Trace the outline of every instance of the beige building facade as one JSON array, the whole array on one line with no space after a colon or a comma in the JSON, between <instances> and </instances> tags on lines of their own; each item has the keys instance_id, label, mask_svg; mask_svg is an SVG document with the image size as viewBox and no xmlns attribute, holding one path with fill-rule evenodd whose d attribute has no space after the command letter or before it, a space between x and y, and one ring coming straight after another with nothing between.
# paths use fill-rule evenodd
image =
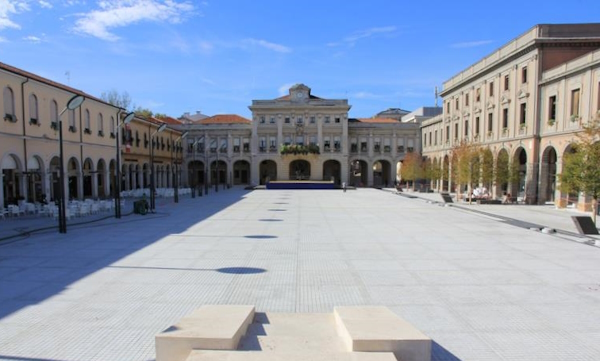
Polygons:
<instances>
[{"instance_id":1,"label":"beige building facade","mask_svg":"<svg viewBox=\"0 0 600 361\"><path fill-rule=\"evenodd\" d=\"M519 178L510 184L494 184L492 188L494 197L500 197L505 191L529 203L542 203L559 199L556 176L560 171L560 159L581 130L584 123L595 116L598 109L599 72L598 53L600 46L600 24L562 24L558 25L537 25L483 59L467 68L444 83L440 94L443 99L443 114L422 122L421 131L424 157L441 165L445 175L433 185L440 190L457 190L449 172L452 149L464 142L481 145L492 153L495 163L500 158L508 158L510 163L518 170Z\"/></svg>"},{"instance_id":2,"label":"beige building facade","mask_svg":"<svg viewBox=\"0 0 600 361\"><path fill-rule=\"evenodd\" d=\"M112 105L81 91L5 64L0 63L0 88L2 92L0 132L0 160L1 178L0 207L25 201L30 202L45 202L56 201L59 197L59 175L60 153L58 123L62 123L64 171L64 187L66 199L98 198L103 199L114 197L118 148L121 155L122 191L150 186L150 135L157 130L162 121L136 118L128 125L123 125L122 120L125 116L125 110ZM173 187L175 164L181 164L182 154L181 140L175 141L181 136L181 132L171 127L153 137L155 148L154 160L156 187ZM79 108L65 111L67 102L75 95L82 95L85 99ZM121 119L120 127L116 119Z\"/></svg>"}]
</instances>

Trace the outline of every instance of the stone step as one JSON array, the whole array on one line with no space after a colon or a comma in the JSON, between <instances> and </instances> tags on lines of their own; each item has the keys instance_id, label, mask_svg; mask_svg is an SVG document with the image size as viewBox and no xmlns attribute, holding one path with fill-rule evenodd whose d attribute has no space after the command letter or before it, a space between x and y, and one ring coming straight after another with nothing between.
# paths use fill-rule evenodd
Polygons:
<instances>
[{"instance_id":1,"label":"stone step","mask_svg":"<svg viewBox=\"0 0 600 361\"><path fill-rule=\"evenodd\" d=\"M338 331L348 347L348 351L370 352L375 351L393 352L400 361L431 361L431 339L425 335L409 323L399 317L386 307L378 306L345 306L334 308L334 313L337 323Z\"/></svg>"},{"instance_id":2,"label":"stone step","mask_svg":"<svg viewBox=\"0 0 600 361\"><path fill-rule=\"evenodd\" d=\"M183 361L193 349L232 350L237 349L239 342L254 318L254 306L209 305L201 307L182 319L178 323L159 334L155 337L156 355L156 361Z\"/></svg>"},{"instance_id":3,"label":"stone step","mask_svg":"<svg viewBox=\"0 0 600 361\"><path fill-rule=\"evenodd\" d=\"M224 351L202 350L193 350L185 361L397 361L393 353L389 352L312 352L308 350L304 352L299 352L239 351Z\"/></svg>"}]
</instances>

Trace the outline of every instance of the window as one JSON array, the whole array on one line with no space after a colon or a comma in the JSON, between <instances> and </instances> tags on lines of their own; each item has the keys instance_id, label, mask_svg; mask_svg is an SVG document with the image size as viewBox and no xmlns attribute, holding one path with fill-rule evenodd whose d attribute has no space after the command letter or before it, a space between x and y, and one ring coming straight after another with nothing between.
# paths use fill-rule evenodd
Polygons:
<instances>
[{"instance_id":1,"label":"window","mask_svg":"<svg viewBox=\"0 0 600 361\"><path fill-rule=\"evenodd\" d=\"M490 82L489 85L489 95L490 97L494 96L494 82Z\"/></svg>"},{"instance_id":2,"label":"window","mask_svg":"<svg viewBox=\"0 0 600 361\"><path fill-rule=\"evenodd\" d=\"M116 136L116 124L115 119L112 115L110 121L110 132L111 138L117 137ZM125 132L124 133L125 135Z\"/></svg>"},{"instance_id":3,"label":"window","mask_svg":"<svg viewBox=\"0 0 600 361\"><path fill-rule=\"evenodd\" d=\"M504 80L504 90L507 91L509 90L510 83L509 80L509 75L505 75Z\"/></svg>"},{"instance_id":4,"label":"window","mask_svg":"<svg viewBox=\"0 0 600 361\"><path fill-rule=\"evenodd\" d=\"M456 98L455 103L455 110L458 110L459 108L459 98Z\"/></svg>"},{"instance_id":5,"label":"window","mask_svg":"<svg viewBox=\"0 0 600 361\"><path fill-rule=\"evenodd\" d=\"M468 131L469 127L468 129L469 124L468 126L469 123L467 119L464 123L464 135L465 137L468 136L468 132L469 133Z\"/></svg>"},{"instance_id":6,"label":"window","mask_svg":"<svg viewBox=\"0 0 600 361\"><path fill-rule=\"evenodd\" d=\"M269 139L269 150L272 151L276 151L277 149L276 145L277 143L276 138L275 136L271 136Z\"/></svg>"},{"instance_id":7,"label":"window","mask_svg":"<svg viewBox=\"0 0 600 361\"><path fill-rule=\"evenodd\" d=\"M469 94L465 94L465 106L469 106Z\"/></svg>"},{"instance_id":8,"label":"window","mask_svg":"<svg viewBox=\"0 0 600 361\"><path fill-rule=\"evenodd\" d=\"M270 119L270 124L274 124L276 122L275 117L271 116Z\"/></svg>"},{"instance_id":9,"label":"window","mask_svg":"<svg viewBox=\"0 0 600 361\"><path fill-rule=\"evenodd\" d=\"M367 139L365 138L361 138L360 141L360 151L362 152L366 152L367 150Z\"/></svg>"},{"instance_id":10,"label":"window","mask_svg":"<svg viewBox=\"0 0 600 361\"><path fill-rule=\"evenodd\" d=\"M259 151L261 152L265 152L266 150L266 137L260 137L259 140Z\"/></svg>"},{"instance_id":11,"label":"window","mask_svg":"<svg viewBox=\"0 0 600 361\"><path fill-rule=\"evenodd\" d=\"M103 117L101 113L99 113L97 117L97 121L98 135L100 136L104 136L104 134L103 129L104 131L103 122Z\"/></svg>"},{"instance_id":12,"label":"window","mask_svg":"<svg viewBox=\"0 0 600 361\"><path fill-rule=\"evenodd\" d=\"M264 124L265 122L265 116L260 116L259 120L260 124Z\"/></svg>"},{"instance_id":13,"label":"window","mask_svg":"<svg viewBox=\"0 0 600 361\"><path fill-rule=\"evenodd\" d=\"M478 135L480 131L480 119L481 118L477 117L475 119L475 135Z\"/></svg>"},{"instance_id":14,"label":"window","mask_svg":"<svg viewBox=\"0 0 600 361\"><path fill-rule=\"evenodd\" d=\"M374 138L374 151L376 152L380 152L381 150L381 139L379 138Z\"/></svg>"},{"instance_id":15,"label":"window","mask_svg":"<svg viewBox=\"0 0 600 361\"><path fill-rule=\"evenodd\" d=\"M415 150L414 149L413 139L408 139L408 141L407 152L411 153Z\"/></svg>"},{"instance_id":16,"label":"window","mask_svg":"<svg viewBox=\"0 0 600 361\"><path fill-rule=\"evenodd\" d=\"M85 126L84 132L88 134L91 134L91 124L90 113L88 109L86 109L84 113L84 128Z\"/></svg>"},{"instance_id":17,"label":"window","mask_svg":"<svg viewBox=\"0 0 600 361\"><path fill-rule=\"evenodd\" d=\"M576 89L571 91L571 117L578 117L580 113L579 111L580 93L580 89Z\"/></svg>"},{"instance_id":18,"label":"window","mask_svg":"<svg viewBox=\"0 0 600 361\"><path fill-rule=\"evenodd\" d=\"M488 121L487 128L488 132L492 132L493 130L493 113L489 113L488 116Z\"/></svg>"},{"instance_id":19,"label":"window","mask_svg":"<svg viewBox=\"0 0 600 361\"><path fill-rule=\"evenodd\" d=\"M327 123L330 123L330 116L325 116L325 121L323 122Z\"/></svg>"},{"instance_id":20,"label":"window","mask_svg":"<svg viewBox=\"0 0 600 361\"><path fill-rule=\"evenodd\" d=\"M450 102L447 102L446 105L446 112L449 113L450 113Z\"/></svg>"},{"instance_id":21,"label":"window","mask_svg":"<svg viewBox=\"0 0 600 361\"><path fill-rule=\"evenodd\" d=\"M36 95L32 93L29 97L29 108L30 124L39 124L38 119L39 121L38 108L38 101Z\"/></svg>"},{"instance_id":22,"label":"window","mask_svg":"<svg viewBox=\"0 0 600 361\"><path fill-rule=\"evenodd\" d=\"M288 124L290 123L290 118L288 117L286 117L284 121L287 125Z\"/></svg>"},{"instance_id":23,"label":"window","mask_svg":"<svg viewBox=\"0 0 600 361\"><path fill-rule=\"evenodd\" d=\"M431 147L432 141L432 133L430 130L429 135L429 144Z\"/></svg>"},{"instance_id":24,"label":"window","mask_svg":"<svg viewBox=\"0 0 600 361\"><path fill-rule=\"evenodd\" d=\"M526 83L527 83L527 67L523 67L521 71L521 80L523 84Z\"/></svg>"},{"instance_id":25,"label":"window","mask_svg":"<svg viewBox=\"0 0 600 361\"><path fill-rule=\"evenodd\" d=\"M477 88L476 91L476 102L480 102L481 100L481 88Z\"/></svg>"},{"instance_id":26,"label":"window","mask_svg":"<svg viewBox=\"0 0 600 361\"><path fill-rule=\"evenodd\" d=\"M336 122L334 123L340 123L341 122L341 118L337 117L336 117L334 121Z\"/></svg>"},{"instance_id":27,"label":"window","mask_svg":"<svg viewBox=\"0 0 600 361\"><path fill-rule=\"evenodd\" d=\"M336 151L340 151L341 149L341 138L338 136L334 136L334 150Z\"/></svg>"},{"instance_id":28,"label":"window","mask_svg":"<svg viewBox=\"0 0 600 361\"><path fill-rule=\"evenodd\" d=\"M324 139L324 150L326 151L330 151L331 147L331 141L329 136L326 136L322 139Z\"/></svg>"},{"instance_id":29,"label":"window","mask_svg":"<svg viewBox=\"0 0 600 361\"><path fill-rule=\"evenodd\" d=\"M5 87L3 92L4 108L4 120L14 122L16 121L16 117L14 111L14 95L12 89L9 87Z\"/></svg>"},{"instance_id":30,"label":"window","mask_svg":"<svg viewBox=\"0 0 600 361\"><path fill-rule=\"evenodd\" d=\"M70 132L74 132L76 131L75 120L75 111L74 109L70 109L69 111L68 109L68 120L69 128L68 128Z\"/></svg>"},{"instance_id":31,"label":"window","mask_svg":"<svg viewBox=\"0 0 600 361\"><path fill-rule=\"evenodd\" d=\"M459 133L459 124L457 123L455 123L454 130L454 138L457 139L458 139Z\"/></svg>"},{"instance_id":32,"label":"window","mask_svg":"<svg viewBox=\"0 0 600 361\"><path fill-rule=\"evenodd\" d=\"M552 122L556 120L556 96L551 96L550 98L549 96L548 109L548 121Z\"/></svg>"},{"instance_id":33,"label":"window","mask_svg":"<svg viewBox=\"0 0 600 361\"><path fill-rule=\"evenodd\" d=\"M435 133L434 140L434 145L437 145L438 136L438 132L436 129L435 131L434 135Z\"/></svg>"},{"instance_id":34,"label":"window","mask_svg":"<svg viewBox=\"0 0 600 361\"><path fill-rule=\"evenodd\" d=\"M243 151L245 152L249 152L250 150L250 143L249 138L243 138Z\"/></svg>"},{"instance_id":35,"label":"window","mask_svg":"<svg viewBox=\"0 0 600 361\"><path fill-rule=\"evenodd\" d=\"M450 138L450 126L446 126L446 142L449 142Z\"/></svg>"},{"instance_id":36,"label":"window","mask_svg":"<svg viewBox=\"0 0 600 361\"><path fill-rule=\"evenodd\" d=\"M300 145L298 146L303 146L304 144L304 136L300 135L299 135L297 136L296 137L295 144Z\"/></svg>"},{"instance_id":37,"label":"window","mask_svg":"<svg viewBox=\"0 0 600 361\"><path fill-rule=\"evenodd\" d=\"M521 103L520 106L520 125L525 125L526 123L527 111L527 107L526 103Z\"/></svg>"},{"instance_id":38,"label":"window","mask_svg":"<svg viewBox=\"0 0 600 361\"><path fill-rule=\"evenodd\" d=\"M314 116L311 116L310 119L310 123L313 124L317 121L316 120Z\"/></svg>"},{"instance_id":39,"label":"window","mask_svg":"<svg viewBox=\"0 0 600 361\"><path fill-rule=\"evenodd\" d=\"M228 150L228 145L227 138L222 138L220 142L220 146L219 148L221 153L226 153Z\"/></svg>"},{"instance_id":40,"label":"window","mask_svg":"<svg viewBox=\"0 0 600 361\"><path fill-rule=\"evenodd\" d=\"M317 145L317 136L313 135L311 136L310 137L309 144L312 145Z\"/></svg>"},{"instance_id":41,"label":"window","mask_svg":"<svg viewBox=\"0 0 600 361\"><path fill-rule=\"evenodd\" d=\"M285 136L284 140L284 144L286 145L290 145L291 143L291 137L289 136Z\"/></svg>"},{"instance_id":42,"label":"window","mask_svg":"<svg viewBox=\"0 0 600 361\"><path fill-rule=\"evenodd\" d=\"M51 125L54 129L58 129L58 106L55 100L50 101L50 115Z\"/></svg>"},{"instance_id":43,"label":"window","mask_svg":"<svg viewBox=\"0 0 600 361\"><path fill-rule=\"evenodd\" d=\"M385 138L384 141L384 152L387 153L391 152L391 140L389 138ZM430 134L430 139L431 137L431 132Z\"/></svg>"},{"instance_id":44,"label":"window","mask_svg":"<svg viewBox=\"0 0 600 361\"><path fill-rule=\"evenodd\" d=\"M502 127L503 129L507 129L508 127L508 108L503 108L502 117Z\"/></svg>"},{"instance_id":45,"label":"window","mask_svg":"<svg viewBox=\"0 0 600 361\"><path fill-rule=\"evenodd\" d=\"M404 140L403 138L399 138L398 140L397 138L397 152L400 153L404 153L405 149L404 144Z\"/></svg>"},{"instance_id":46,"label":"window","mask_svg":"<svg viewBox=\"0 0 600 361\"><path fill-rule=\"evenodd\" d=\"M298 117L296 121L297 124L303 124L304 122L303 123L303 119L302 117Z\"/></svg>"}]
</instances>

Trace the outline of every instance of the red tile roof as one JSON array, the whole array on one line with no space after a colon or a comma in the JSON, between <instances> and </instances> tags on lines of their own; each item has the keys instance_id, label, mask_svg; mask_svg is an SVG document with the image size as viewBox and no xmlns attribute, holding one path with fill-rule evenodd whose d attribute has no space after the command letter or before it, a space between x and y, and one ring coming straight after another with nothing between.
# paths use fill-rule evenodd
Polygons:
<instances>
[{"instance_id":1,"label":"red tile roof","mask_svg":"<svg viewBox=\"0 0 600 361\"><path fill-rule=\"evenodd\" d=\"M251 121L238 115L232 114L222 114L216 115L201 120L196 123L205 125L210 124L251 124Z\"/></svg>"},{"instance_id":2,"label":"red tile roof","mask_svg":"<svg viewBox=\"0 0 600 361\"><path fill-rule=\"evenodd\" d=\"M389 118L357 118L358 121L362 123L400 123L398 120Z\"/></svg>"},{"instance_id":3,"label":"red tile roof","mask_svg":"<svg viewBox=\"0 0 600 361\"><path fill-rule=\"evenodd\" d=\"M163 116L165 117L156 118L154 119L158 119L158 120L171 125L180 125L183 123L179 120L168 116Z\"/></svg>"}]
</instances>

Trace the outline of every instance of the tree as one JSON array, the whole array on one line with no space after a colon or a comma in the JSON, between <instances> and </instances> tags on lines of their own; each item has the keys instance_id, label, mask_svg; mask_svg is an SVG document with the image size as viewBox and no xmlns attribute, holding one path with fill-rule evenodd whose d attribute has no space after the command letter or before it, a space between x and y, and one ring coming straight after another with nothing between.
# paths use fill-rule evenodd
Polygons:
<instances>
[{"instance_id":1,"label":"tree","mask_svg":"<svg viewBox=\"0 0 600 361\"><path fill-rule=\"evenodd\" d=\"M150 110L145 108L139 107L137 107L134 111L136 115L137 116L145 118L151 117L153 116L153 112Z\"/></svg>"},{"instance_id":2,"label":"tree","mask_svg":"<svg viewBox=\"0 0 600 361\"><path fill-rule=\"evenodd\" d=\"M132 103L130 95L124 90L121 94L115 89L109 90L111 91L101 93L101 99L108 103L124 109L129 110Z\"/></svg>"},{"instance_id":3,"label":"tree","mask_svg":"<svg viewBox=\"0 0 600 361\"><path fill-rule=\"evenodd\" d=\"M467 194L471 194L473 183L478 183L480 179L480 162L481 148L466 141L463 141L452 149L452 177L459 187L457 195L460 199L460 185L467 185ZM471 198L469 195L469 202L471 202Z\"/></svg>"},{"instance_id":4,"label":"tree","mask_svg":"<svg viewBox=\"0 0 600 361\"><path fill-rule=\"evenodd\" d=\"M494 161L492 151L488 148L482 148L480 153L481 159L481 181L484 186L491 190L494 179Z\"/></svg>"},{"instance_id":5,"label":"tree","mask_svg":"<svg viewBox=\"0 0 600 361\"><path fill-rule=\"evenodd\" d=\"M400 169L400 175L402 180L406 180L406 186L408 189L408 182L411 181L414 189L414 182L421 176L422 164L422 159L420 155L412 152L407 154L402 162L402 165Z\"/></svg>"},{"instance_id":6,"label":"tree","mask_svg":"<svg viewBox=\"0 0 600 361\"><path fill-rule=\"evenodd\" d=\"M584 131L577 135L577 140L572 144L574 152L565 154L563 158L563 167L562 172L559 176L561 191L566 192L575 191L584 193L592 198L592 216L595 224L598 210L598 198L600 194L600 119L598 116L587 124L583 126Z\"/></svg>"}]
</instances>

